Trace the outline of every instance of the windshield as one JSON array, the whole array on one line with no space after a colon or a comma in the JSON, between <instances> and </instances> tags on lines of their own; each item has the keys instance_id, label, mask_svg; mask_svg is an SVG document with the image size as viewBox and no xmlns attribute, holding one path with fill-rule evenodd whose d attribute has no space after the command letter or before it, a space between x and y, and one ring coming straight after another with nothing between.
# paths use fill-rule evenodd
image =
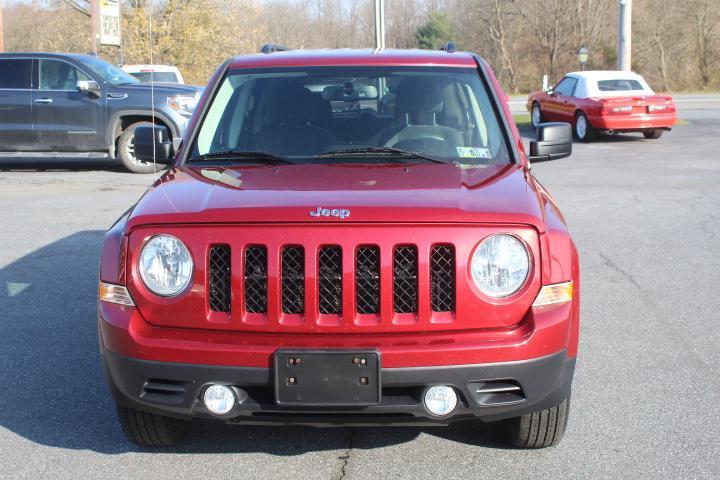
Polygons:
<instances>
[{"instance_id":1,"label":"windshield","mask_svg":"<svg viewBox=\"0 0 720 480\"><path fill-rule=\"evenodd\" d=\"M211 160L213 154L233 152L263 152L290 160L294 163L361 162L398 161L397 156L412 162L421 160L406 153L415 152L436 160L477 165L510 163L506 142L487 92L476 69L424 67L313 67L309 68L277 68L270 70L231 70L219 88L201 124L197 139L191 151L191 159Z\"/></svg>"},{"instance_id":2,"label":"windshield","mask_svg":"<svg viewBox=\"0 0 720 480\"><path fill-rule=\"evenodd\" d=\"M79 60L99 76L105 81L115 85L130 84L139 83L139 80L128 74L119 68L97 57L85 57Z\"/></svg>"},{"instance_id":3,"label":"windshield","mask_svg":"<svg viewBox=\"0 0 720 480\"><path fill-rule=\"evenodd\" d=\"M149 82L172 83L180 83L175 73L171 72L131 72L130 74L142 82L151 83Z\"/></svg>"}]
</instances>

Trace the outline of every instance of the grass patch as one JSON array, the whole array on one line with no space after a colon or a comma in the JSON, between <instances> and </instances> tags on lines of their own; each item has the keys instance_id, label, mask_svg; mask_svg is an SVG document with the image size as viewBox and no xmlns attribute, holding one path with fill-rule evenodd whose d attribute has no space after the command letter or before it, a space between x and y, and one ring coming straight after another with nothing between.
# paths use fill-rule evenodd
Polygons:
<instances>
[{"instance_id":1,"label":"grass patch","mask_svg":"<svg viewBox=\"0 0 720 480\"><path fill-rule=\"evenodd\" d=\"M530 114L524 114L526 113L522 114L515 114L514 113L513 118L518 128L530 126L531 122Z\"/></svg>"}]
</instances>

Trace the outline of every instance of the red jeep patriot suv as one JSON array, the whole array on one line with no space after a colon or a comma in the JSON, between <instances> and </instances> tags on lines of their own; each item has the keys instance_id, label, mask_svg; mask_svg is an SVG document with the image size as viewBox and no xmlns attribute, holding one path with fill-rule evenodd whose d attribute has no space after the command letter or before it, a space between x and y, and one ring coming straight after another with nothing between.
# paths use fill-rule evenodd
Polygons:
<instances>
[{"instance_id":1,"label":"red jeep patriot suv","mask_svg":"<svg viewBox=\"0 0 720 480\"><path fill-rule=\"evenodd\" d=\"M579 276L577 252L555 202L531 174L529 162L566 157L572 148L569 124L541 123L527 157L504 95L487 62L473 54L453 51L352 50L280 51L270 48L267 53L233 58L220 67L206 89L182 142L171 142L163 126L141 126L134 132L137 156L173 166L107 231L102 252L99 292L99 338L104 367L125 434L137 444L158 446L176 443L189 420L201 416L235 424L268 423L319 425L435 425L467 420L504 421L512 444L533 448L554 445L561 439L567 422L579 327Z\"/></svg>"}]
</instances>

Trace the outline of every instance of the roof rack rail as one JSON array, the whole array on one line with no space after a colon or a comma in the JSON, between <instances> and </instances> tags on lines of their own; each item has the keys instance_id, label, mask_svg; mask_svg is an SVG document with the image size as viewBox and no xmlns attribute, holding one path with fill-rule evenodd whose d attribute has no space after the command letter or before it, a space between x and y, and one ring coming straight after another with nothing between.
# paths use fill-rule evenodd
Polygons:
<instances>
[{"instance_id":1,"label":"roof rack rail","mask_svg":"<svg viewBox=\"0 0 720 480\"><path fill-rule=\"evenodd\" d=\"M443 45L443 46L439 49L448 53L453 53L457 51L457 49L455 43L450 41Z\"/></svg>"},{"instance_id":2,"label":"roof rack rail","mask_svg":"<svg viewBox=\"0 0 720 480\"><path fill-rule=\"evenodd\" d=\"M283 51L288 51L291 49L285 46L274 44L270 44L270 43L262 46L260 52L266 54Z\"/></svg>"}]
</instances>

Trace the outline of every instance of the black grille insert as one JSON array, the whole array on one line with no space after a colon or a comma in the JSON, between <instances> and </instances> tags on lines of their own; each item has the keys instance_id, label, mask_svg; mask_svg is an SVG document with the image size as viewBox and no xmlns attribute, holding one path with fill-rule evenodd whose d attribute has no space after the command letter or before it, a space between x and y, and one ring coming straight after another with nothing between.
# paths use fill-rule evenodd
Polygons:
<instances>
[{"instance_id":1,"label":"black grille insert","mask_svg":"<svg viewBox=\"0 0 720 480\"><path fill-rule=\"evenodd\" d=\"M365 246L358 248L356 253L355 272L356 299L357 311L362 314L378 314L380 307L380 254L379 247L375 246Z\"/></svg>"},{"instance_id":2,"label":"black grille insert","mask_svg":"<svg viewBox=\"0 0 720 480\"><path fill-rule=\"evenodd\" d=\"M418 306L418 261L417 248L414 246L397 246L394 252L393 261L393 289L394 311L398 313L413 313L417 312Z\"/></svg>"},{"instance_id":3,"label":"black grille insert","mask_svg":"<svg viewBox=\"0 0 720 480\"><path fill-rule=\"evenodd\" d=\"M334 314L338 315L342 313L342 249L338 246L323 247L319 253L319 279L318 283L319 291L319 310L321 314Z\"/></svg>"},{"instance_id":4,"label":"black grille insert","mask_svg":"<svg viewBox=\"0 0 720 480\"><path fill-rule=\"evenodd\" d=\"M437 245L432 248L430 264L431 296L431 307L434 312L451 312L455 310L455 254L453 245Z\"/></svg>"},{"instance_id":5,"label":"black grille insert","mask_svg":"<svg viewBox=\"0 0 720 480\"><path fill-rule=\"evenodd\" d=\"M245 250L244 269L244 296L245 310L249 313L267 313L267 251L265 247L261 246L250 246Z\"/></svg>"},{"instance_id":6,"label":"black grille insert","mask_svg":"<svg viewBox=\"0 0 720 480\"><path fill-rule=\"evenodd\" d=\"M211 311L225 312L229 312L231 304L231 268L230 247L227 245L216 245L210 248L208 259L209 306Z\"/></svg>"},{"instance_id":7,"label":"black grille insert","mask_svg":"<svg viewBox=\"0 0 720 480\"><path fill-rule=\"evenodd\" d=\"M290 246L284 248L282 252L282 270L281 274L282 282L282 312L288 314L300 314L304 312L304 250L302 246Z\"/></svg>"}]
</instances>

